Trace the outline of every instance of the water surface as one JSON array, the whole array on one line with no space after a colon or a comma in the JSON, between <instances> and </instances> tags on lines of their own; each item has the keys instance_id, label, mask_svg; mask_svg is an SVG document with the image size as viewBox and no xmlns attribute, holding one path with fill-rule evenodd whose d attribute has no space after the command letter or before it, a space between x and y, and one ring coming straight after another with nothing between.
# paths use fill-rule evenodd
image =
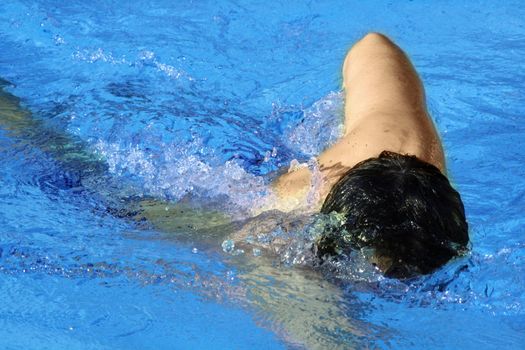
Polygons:
<instances>
[{"instance_id":1,"label":"water surface","mask_svg":"<svg viewBox=\"0 0 525 350\"><path fill-rule=\"evenodd\" d=\"M11 83L4 89L17 96L46 132L36 136L0 130L0 323L0 344L5 348L271 348L409 348L518 349L525 343L524 238L525 181L524 102L525 10L520 2L457 1L452 4L407 1L323 2L290 1L282 4L252 1L191 2L137 1L130 3L99 1L14 1L0 3L0 77ZM430 276L403 283L380 278L359 264L326 274L292 262L299 253L255 257L250 251L234 257L192 238L181 240L113 214L119 198L151 197L174 202L191 193L231 208L247 208L265 196L272 173L295 159L306 161L338 136L341 116L340 65L349 46L369 30L386 32L408 52L425 83L429 107L444 142L450 175L465 201L472 245L471 253ZM41 145L64 134L97 159L87 170L82 164L64 160Z\"/></svg>"}]
</instances>

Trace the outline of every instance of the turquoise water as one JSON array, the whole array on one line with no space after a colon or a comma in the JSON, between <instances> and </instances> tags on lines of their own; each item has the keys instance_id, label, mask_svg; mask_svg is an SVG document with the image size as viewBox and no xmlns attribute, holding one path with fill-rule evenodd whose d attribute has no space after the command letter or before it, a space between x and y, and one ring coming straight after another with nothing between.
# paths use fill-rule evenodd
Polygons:
<instances>
[{"instance_id":1,"label":"turquoise water","mask_svg":"<svg viewBox=\"0 0 525 350\"><path fill-rule=\"evenodd\" d=\"M46 1L6 1L0 4L0 77L10 83L5 89L19 98L45 131L36 135L0 131L0 348L31 349L285 348L522 349L525 343L525 240L524 236L525 182L524 101L525 9L519 0L503 2L459 1L443 5L432 2L298 2L274 3L250 1L195 2L139 1L128 3L105 1ZM264 197L272 172L296 159L306 161L338 136L341 104L339 67L350 44L370 30L386 32L410 55L426 86L429 107L443 139L451 178L463 197L470 226L471 253L429 276L403 283L360 272L361 265L330 274L295 263L287 255L254 257L250 252L233 257L192 237L181 239L113 214L121 200L144 196L176 202L190 193L205 201L242 211ZM68 135L78 148L97 155L102 161L87 164L65 161L44 146L59 135Z\"/></svg>"}]
</instances>

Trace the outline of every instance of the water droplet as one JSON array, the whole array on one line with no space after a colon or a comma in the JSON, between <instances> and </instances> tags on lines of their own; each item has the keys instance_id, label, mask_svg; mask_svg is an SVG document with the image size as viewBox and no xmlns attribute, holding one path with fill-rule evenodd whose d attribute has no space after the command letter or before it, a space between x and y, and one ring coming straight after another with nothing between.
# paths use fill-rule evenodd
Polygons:
<instances>
[{"instance_id":1,"label":"water droplet","mask_svg":"<svg viewBox=\"0 0 525 350\"><path fill-rule=\"evenodd\" d=\"M237 249L233 251L232 254L232 255L236 255L235 256L244 254L246 252L242 249Z\"/></svg>"},{"instance_id":2,"label":"water droplet","mask_svg":"<svg viewBox=\"0 0 525 350\"><path fill-rule=\"evenodd\" d=\"M64 39L64 38L57 34L58 35L55 35L53 39L54 39L55 46L56 45L62 45L66 43Z\"/></svg>"},{"instance_id":3,"label":"water droplet","mask_svg":"<svg viewBox=\"0 0 525 350\"><path fill-rule=\"evenodd\" d=\"M224 252L228 253L232 253L235 249L235 243L233 240L229 239L224 241L223 242L221 246Z\"/></svg>"}]
</instances>

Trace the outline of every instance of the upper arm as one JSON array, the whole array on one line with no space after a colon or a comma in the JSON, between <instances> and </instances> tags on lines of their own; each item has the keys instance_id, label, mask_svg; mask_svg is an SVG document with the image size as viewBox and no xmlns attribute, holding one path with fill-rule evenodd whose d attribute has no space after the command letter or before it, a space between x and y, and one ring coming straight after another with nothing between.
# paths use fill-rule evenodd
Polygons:
<instances>
[{"instance_id":1,"label":"upper arm","mask_svg":"<svg viewBox=\"0 0 525 350\"><path fill-rule=\"evenodd\" d=\"M370 114L387 113L395 113L398 118L410 118L415 121L427 117L423 114L426 110L424 91L420 80L414 68L406 55L397 45L381 34L372 33L366 36L353 46L345 59L343 70L345 94L345 126L347 133L351 131L352 127Z\"/></svg>"},{"instance_id":2,"label":"upper arm","mask_svg":"<svg viewBox=\"0 0 525 350\"><path fill-rule=\"evenodd\" d=\"M361 161L378 156L383 151L414 155L423 160L436 166L445 174L445 165L443 152L438 134L427 112L423 87L417 74L409 59L401 49L386 37L380 34L373 33L366 36L352 47L345 60L343 67L345 98L345 135L336 143L321 154L318 158L323 180L320 197L321 201L346 171ZM307 168L300 173L282 175L275 184L281 198L291 194L304 194L305 189L309 189L311 176Z\"/></svg>"},{"instance_id":3,"label":"upper arm","mask_svg":"<svg viewBox=\"0 0 525 350\"><path fill-rule=\"evenodd\" d=\"M424 90L418 74L404 52L386 37L380 34L372 33L360 40L348 53L343 68L345 91L345 138L347 138L345 152L340 150L336 153L328 151L331 156L352 160L347 162L351 167L358 162L378 155L384 150L413 155L436 166L445 172L444 157L439 136L427 111Z\"/></svg>"}]
</instances>

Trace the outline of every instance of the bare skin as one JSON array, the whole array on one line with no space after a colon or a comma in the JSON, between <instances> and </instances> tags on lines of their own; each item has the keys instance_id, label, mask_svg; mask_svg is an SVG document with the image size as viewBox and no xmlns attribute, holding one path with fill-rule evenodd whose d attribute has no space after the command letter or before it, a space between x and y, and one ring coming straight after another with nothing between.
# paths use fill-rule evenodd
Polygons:
<instances>
[{"instance_id":1,"label":"bare skin","mask_svg":"<svg viewBox=\"0 0 525 350\"><path fill-rule=\"evenodd\" d=\"M322 180L316 195L318 207L323 203L330 190L346 172L359 162L377 156L384 150L404 154L415 155L420 159L436 166L445 174L446 170L443 151L439 137L427 110L424 91L421 81L410 61L401 49L385 36L377 33L369 33L352 47L345 58L343 66L343 83L345 94L345 135L335 144L317 157ZM274 182L273 187L279 198L276 208L285 212L305 206L311 188L312 174L308 168L304 167L283 175Z\"/></svg>"}]
</instances>

